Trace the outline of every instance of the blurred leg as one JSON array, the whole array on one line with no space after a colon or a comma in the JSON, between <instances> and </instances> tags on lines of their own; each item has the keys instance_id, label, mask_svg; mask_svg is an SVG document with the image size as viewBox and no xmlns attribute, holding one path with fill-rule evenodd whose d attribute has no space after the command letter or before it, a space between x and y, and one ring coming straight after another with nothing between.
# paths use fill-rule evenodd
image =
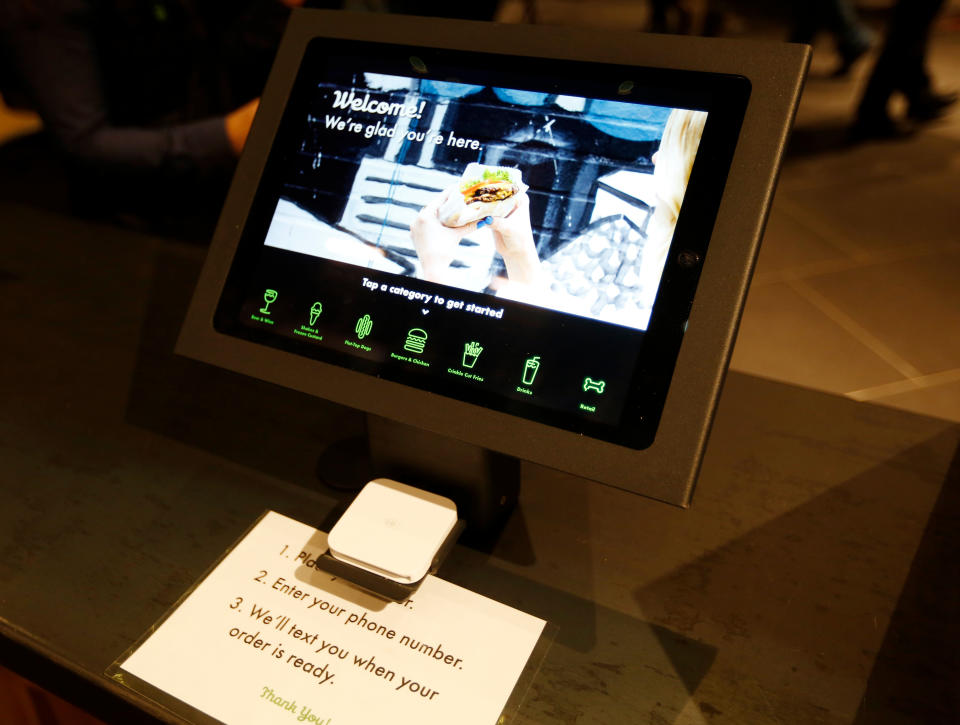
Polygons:
<instances>
[{"instance_id":1,"label":"blurred leg","mask_svg":"<svg viewBox=\"0 0 960 725\"><path fill-rule=\"evenodd\" d=\"M932 23L945 0L898 0L893 10L882 49L859 106L857 125L869 135L892 135L896 131L887 110L890 97L896 90L904 93L910 103L911 115L921 119L933 117L955 100L951 97L934 95L931 90L931 82L924 65Z\"/></svg>"},{"instance_id":2,"label":"blurred leg","mask_svg":"<svg viewBox=\"0 0 960 725\"><path fill-rule=\"evenodd\" d=\"M651 0L651 31L657 33L664 33L668 32L668 16L669 8L674 4L672 0Z\"/></svg>"},{"instance_id":3,"label":"blurred leg","mask_svg":"<svg viewBox=\"0 0 960 725\"><path fill-rule=\"evenodd\" d=\"M838 49L846 64L850 64L868 50L872 43L873 36L869 29L861 23L850 0L830 0L825 6L825 21L837 38Z\"/></svg>"},{"instance_id":4,"label":"blurred leg","mask_svg":"<svg viewBox=\"0 0 960 725\"><path fill-rule=\"evenodd\" d=\"M823 26L823 8L826 0L792 0L793 12L793 21L789 38L789 42L808 44L812 44L817 33Z\"/></svg>"}]
</instances>

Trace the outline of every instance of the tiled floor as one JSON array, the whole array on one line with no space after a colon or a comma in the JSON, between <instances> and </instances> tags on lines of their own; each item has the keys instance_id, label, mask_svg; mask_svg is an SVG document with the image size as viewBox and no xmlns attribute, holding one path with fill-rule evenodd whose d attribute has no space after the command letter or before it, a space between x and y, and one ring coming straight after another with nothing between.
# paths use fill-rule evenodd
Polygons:
<instances>
[{"instance_id":1,"label":"tiled floor","mask_svg":"<svg viewBox=\"0 0 960 725\"><path fill-rule=\"evenodd\" d=\"M857 94L870 68L870 57L861 62L850 79L836 80L827 77L835 59L826 41L817 49L733 357L735 369L872 403L890 405L960 422L960 107L910 140L849 145L845 135ZM646 21L646 3L623 0L580 2L573 0L542 0L536 3L538 21L641 28ZM960 72L960 2L950 1L930 46L933 75L944 89L958 89ZM756 11L757 3L744 1L729 30L743 35L778 38L787 32L775 20ZM0 108L0 140L36 127L28 115L12 115ZM520 0L511 0L501 5L501 20L518 19L523 13Z\"/></svg>"},{"instance_id":2,"label":"tiled floor","mask_svg":"<svg viewBox=\"0 0 960 725\"><path fill-rule=\"evenodd\" d=\"M956 111L907 141L846 145L844 131L870 63L865 61L848 81L828 79L830 49L818 47L768 228L733 359L734 369L845 395L858 400L898 407L960 421L960 189L960 112ZM960 76L960 36L955 19L950 15L941 22L930 49L933 75L945 89Z\"/></svg>"}]
</instances>

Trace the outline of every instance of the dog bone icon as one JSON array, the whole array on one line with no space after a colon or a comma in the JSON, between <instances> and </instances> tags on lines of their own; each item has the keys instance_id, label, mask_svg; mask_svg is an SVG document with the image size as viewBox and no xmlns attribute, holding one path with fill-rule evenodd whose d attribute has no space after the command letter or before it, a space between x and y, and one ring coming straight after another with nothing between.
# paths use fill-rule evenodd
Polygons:
<instances>
[{"instance_id":1,"label":"dog bone icon","mask_svg":"<svg viewBox=\"0 0 960 725\"><path fill-rule=\"evenodd\" d=\"M594 380L588 377L586 377L583 382L583 392L591 391L591 390L599 394L604 393L605 381L601 380Z\"/></svg>"}]
</instances>

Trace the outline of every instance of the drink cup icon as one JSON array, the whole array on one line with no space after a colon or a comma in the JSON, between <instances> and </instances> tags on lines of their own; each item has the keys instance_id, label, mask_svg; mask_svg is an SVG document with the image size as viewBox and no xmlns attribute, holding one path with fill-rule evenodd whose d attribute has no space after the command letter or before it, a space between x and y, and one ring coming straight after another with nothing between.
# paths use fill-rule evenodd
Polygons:
<instances>
[{"instance_id":1,"label":"drink cup icon","mask_svg":"<svg viewBox=\"0 0 960 725\"><path fill-rule=\"evenodd\" d=\"M522 379L524 385L532 385L539 369L540 361L540 356L535 356L527 359L525 362Z\"/></svg>"}]
</instances>

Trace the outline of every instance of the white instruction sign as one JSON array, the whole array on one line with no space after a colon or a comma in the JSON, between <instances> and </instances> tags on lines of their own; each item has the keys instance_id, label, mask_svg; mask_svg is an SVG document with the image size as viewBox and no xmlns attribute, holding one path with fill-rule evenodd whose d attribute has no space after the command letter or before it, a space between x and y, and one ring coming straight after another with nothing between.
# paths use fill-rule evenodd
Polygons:
<instances>
[{"instance_id":1,"label":"white instruction sign","mask_svg":"<svg viewBox=\"0 0 960 725\"><path fill-rule=\"evenodd\" d=\"M218 720L228 723L344 725L392 724L491 725L496 722L543 629L544 621L431 576L405 603L390 603L369 595L315 567L316 558L326 551L326 533L270 511L122 665L121 669Z\"/></svg>"}]
</instances>

